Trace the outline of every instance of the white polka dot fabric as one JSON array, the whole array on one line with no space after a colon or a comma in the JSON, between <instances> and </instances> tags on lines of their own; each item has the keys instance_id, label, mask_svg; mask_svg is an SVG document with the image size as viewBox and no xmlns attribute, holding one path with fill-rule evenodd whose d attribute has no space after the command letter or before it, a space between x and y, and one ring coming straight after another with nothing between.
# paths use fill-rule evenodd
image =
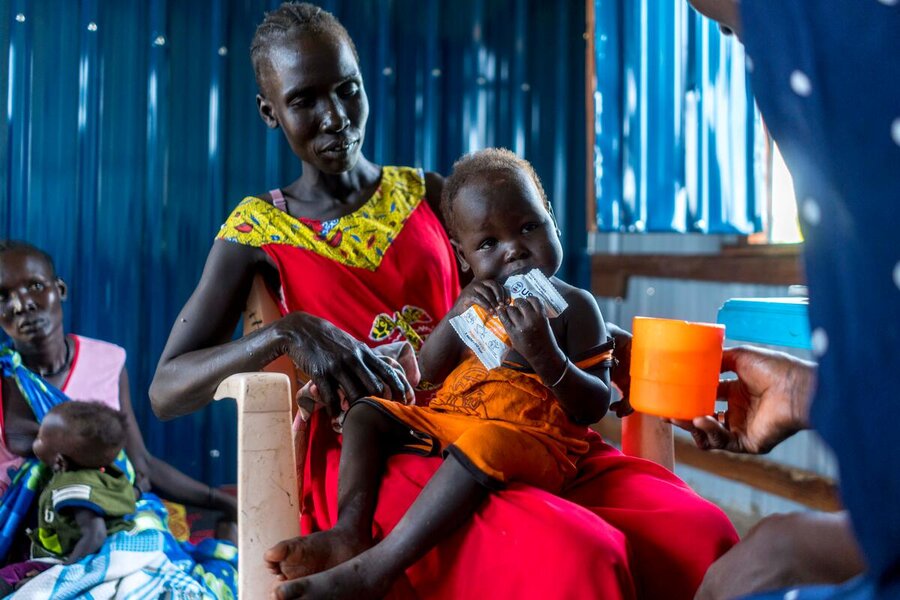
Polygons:
<instances>
[{"instance_id":1,"label":"white polka dot fabric","mask_svg":"<svg viewBox=\"0 0 900 600\"><path fill-rule=\"evenodd\" d=\"M822 356L827 352L829 343L828 336L826 332L823 328L819 327L812 332L811 339L812 352L818 357Z\"/></svg>"},{"instance_id":2,"label":"white polka dot fabric","mask_svg":"<svg viewBox=\"0 0 900 600\"><path fill-rule=\"evenodd\" d=\"M790 82L791 89L798 95L804 97L810 96L812 92L812 84L808 76L803 71L796 70L791 73Z\"/></svg>"},{"instance_id":3,"label":"white polka dot fabric","mask_svg":"<svg viewBox=\"0 0 900 600\"><path fill-rule=\"evenodd\" d=\"M818 225L821 219L821 209L815 199L808 197L803 202L801 206L801 212L804 219L808 224L814 226Z\"/></svg>"}]
</instances>

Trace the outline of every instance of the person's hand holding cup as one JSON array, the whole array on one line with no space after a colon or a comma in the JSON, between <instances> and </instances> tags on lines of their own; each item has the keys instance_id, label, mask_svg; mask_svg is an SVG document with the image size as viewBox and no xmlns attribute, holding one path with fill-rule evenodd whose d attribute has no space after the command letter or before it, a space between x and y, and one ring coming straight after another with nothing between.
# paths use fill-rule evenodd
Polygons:
<instances>
[{"instance_id":1,"label":"person's hand holding cup","mask_svg":"<svg viewBox=\"0 0 900 600\"><path fill-rule=\"evenodd\" d=\"M718 412L713 416L699 416L689 420L673 420L673 423L691 433L697 446L703 449L719 449L739 453L764 454L798 431L808 427L809 398L815 385L816 365L781 352L747 346L726 349L723 354L721 372L734 372L737 377L720 381L717 397L727 403L727 410Z\"/></svg>"}]
</instances>

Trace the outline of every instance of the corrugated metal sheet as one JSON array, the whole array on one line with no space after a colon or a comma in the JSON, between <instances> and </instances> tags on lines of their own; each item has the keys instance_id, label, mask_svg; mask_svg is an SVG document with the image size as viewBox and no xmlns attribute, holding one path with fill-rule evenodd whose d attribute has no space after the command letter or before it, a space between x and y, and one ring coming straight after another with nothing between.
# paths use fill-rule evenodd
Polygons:
<instances>
[{"instance_id":1,"label":"corrugated metal sheet","mask_svg":"<svg viewBox=\"0 0 900 600\"><path fill-rule=\"evenodd\" d=\"M247 52L256 23L277 3L267 0L3 0L0 7L0 96L7 110L0 126L0 236L26 239L53 253L74 297L66 315L71 330L122 344L128 351L134 403L150 449L188 471L216 483L234 479L234 408L224 405L163 425L151 416L145 393L173 319L198 280L210 242L228 210L244 195L260 192L299 176L299 166L278 133L266 130L256 115L255 86ZM416 165L446 173L459 154L488 145L507 146L532 160L555 204L566 236L567 274L584 273L584 7L580 2L525 0L333 0L322 4L340 17L357 43L371 108L365 152L378 162Z\"/></svg>"},{"instance_id":2,"label":"corrugated metal sheet","mask_svg":"<svg viewBox=\"0 0 900 600\"><path fill-rule=\"evenodd\" d=\"M761 133L759 119L748 89L742 46L733 38L721 35L715 24L690 9L684 0L595 0L595 50L597 87L595 93L595 183L597 195L597 226L600 231L645 232L749 233L760 230L765 203L757 201L755 151Z\"/></svg>"}]
</instances>

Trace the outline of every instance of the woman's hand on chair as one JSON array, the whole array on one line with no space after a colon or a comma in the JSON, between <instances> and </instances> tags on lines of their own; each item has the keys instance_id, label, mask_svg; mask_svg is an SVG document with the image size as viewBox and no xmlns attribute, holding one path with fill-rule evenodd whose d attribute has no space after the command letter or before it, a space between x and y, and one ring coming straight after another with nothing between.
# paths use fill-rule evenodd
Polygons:
<instances>
[{"instance_id":1,"label":"woman's hand on chair","mask_svg":"<svg viewBox=\"0 0 900 600\"><path fill-rule=\"evenodd\" d=\"M394 370L403 383L405 391L403 396L393 398L408 405L414 403L415 397L415 393L413 385L408 378L407 367L404 367L400 362L389 356L378 354L379 359L383 361ZM308 381L297 393L297 399L298 403L304 398L308 398L315 404L325 404L317 385L312 381ZM338 393L341 411L345 411L349 410L351 403L341 389L338 389ZM418 383L418 375L416 371L416 383Z\"/></svg>"},{"instance_id":2,"label":"woman's hand on chair","mask_svg":"<svg viewBox=\"0 0 900 600\"><path fill-rule=\"evenodd\" d=\"M394 370L378 357L365 345L325 320L302 312L295 312L287 315L278 322L279 329L285 340L284 353L291 357L296 366L315 383L322 401L333 416L340 412L340 397L337 390L341 389L350 402L366 396L376 396L386 398L402 398L406 392L406 386Z\"/></svg>"}]
</instances>

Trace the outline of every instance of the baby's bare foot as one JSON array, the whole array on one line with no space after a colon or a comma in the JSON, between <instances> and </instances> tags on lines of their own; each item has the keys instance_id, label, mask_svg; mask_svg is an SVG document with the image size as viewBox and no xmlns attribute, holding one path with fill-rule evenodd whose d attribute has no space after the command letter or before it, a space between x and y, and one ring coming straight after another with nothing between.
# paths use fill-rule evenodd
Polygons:
<instances>
[{"instance_id":1,"label":"baby's bare foot","mask_svg":"<svg viewBox=\"0 0 900 600\"><path fill-rule=\"evenodd\" d=\"M367 562L371 565L371 561L366 561L362 557L358 556L335 567L313 575L282 584L277 588L276 595L280 600L307 599L352 600L376 600L384 597L390 589L393 582L390 578L364 567Z\"/></svg>"},{"instance_id":2,"label":"baby's bare foot","mask_svg":"<svg viewBox=\"0 0 900 600\"><path fill-rule=\"evenodd\" d=\"M324 571L347 561L371 547L371 540L361 540L358 536L336 529L324 531L283 541L266 552L265 558L274 572L282 574L286 579L295 579Z\"/></svg>"}]
</instances>

